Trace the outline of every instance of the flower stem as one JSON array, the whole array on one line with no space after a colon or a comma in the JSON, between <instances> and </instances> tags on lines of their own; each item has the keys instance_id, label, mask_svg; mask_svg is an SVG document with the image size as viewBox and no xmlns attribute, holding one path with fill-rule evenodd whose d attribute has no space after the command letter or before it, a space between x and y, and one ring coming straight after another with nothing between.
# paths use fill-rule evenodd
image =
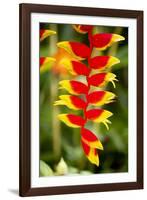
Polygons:
<instances>
[{"instance_id":1,"label":"flower stem","mask_svg":"<svg viewBox=\"0 0 147 200\"><path fill-rule=\"evenodd\" d=\"M86 112L89 104L87 100L88 94L89 94L90 86L89 81L88 83L89 76L91 72L91 68L89 66L89 73L86 78L87 81L87 85L88 89L86 95L85 94L86 100L86 105L84 111L83 109L83 113L85 121L85 122L82 128L82 130L87 122ZM90 52L88 59L88 65L89 65L92 52L93 48L92 41L92 28L88 33L89 44Z\"/></svg>"}]
</instances>

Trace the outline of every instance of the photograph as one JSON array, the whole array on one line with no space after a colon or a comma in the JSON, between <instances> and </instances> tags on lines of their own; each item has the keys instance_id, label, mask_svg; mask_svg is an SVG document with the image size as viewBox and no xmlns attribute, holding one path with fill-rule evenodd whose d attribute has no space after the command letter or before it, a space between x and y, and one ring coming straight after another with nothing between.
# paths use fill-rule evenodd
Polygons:
<instances>
[{"instance_id":1,"label":"photograph","mask_svg":"<svg viewBox=\"0 0 147 200\"><path fill-rule=\"evenodd\" d=\"M40 23L40 56L40 149L40 176L53 176L74 175L78 174L83 175L106 173L128 172L128 27L120 27L92 25Z\"/></svg>"}]
</instances>

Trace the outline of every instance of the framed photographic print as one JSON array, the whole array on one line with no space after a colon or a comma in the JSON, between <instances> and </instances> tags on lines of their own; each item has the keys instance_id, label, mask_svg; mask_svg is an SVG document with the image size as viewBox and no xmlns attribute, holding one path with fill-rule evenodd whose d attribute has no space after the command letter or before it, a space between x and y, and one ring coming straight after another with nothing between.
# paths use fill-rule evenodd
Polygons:
<instances>
[{"instance_id":1,"label":"framed photographic print","mask_svg":"<svg viewBox=\"0 0 147 200\"><path fill-rule=\"evenodd\" d=\"M137 189L143 189L143 11L106 9L98 8L76 7L30 4L20 4L20 196L45 195L122 190Z\"/></svg>"}]
</instances>

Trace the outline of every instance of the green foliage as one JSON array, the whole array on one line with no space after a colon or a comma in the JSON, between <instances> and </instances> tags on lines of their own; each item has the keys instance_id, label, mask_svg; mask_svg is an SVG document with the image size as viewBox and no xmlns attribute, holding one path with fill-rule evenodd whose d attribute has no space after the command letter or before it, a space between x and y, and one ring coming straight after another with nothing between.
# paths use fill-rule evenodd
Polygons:
<instances>
[{"instance_id":1,"label":"green foliage","mask_svg":"<svg viewBox=\"0 0 147 200\"><path fill-rule=\"evenodd\" d=\"M40 176L52 176L53 175L53 171L52 170L44 161L40 160Z\"/></svg>"}]
</instances>

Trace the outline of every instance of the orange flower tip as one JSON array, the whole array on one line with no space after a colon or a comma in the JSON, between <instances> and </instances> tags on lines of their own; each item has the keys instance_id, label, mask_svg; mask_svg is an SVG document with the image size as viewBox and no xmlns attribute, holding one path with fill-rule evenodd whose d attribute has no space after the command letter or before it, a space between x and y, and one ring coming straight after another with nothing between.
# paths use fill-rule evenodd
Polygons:
<instances>
[{"instance_id":1,"label":"orange flower tip","mask_svg":"<svg viewBox=\"0 0 147 200\"><path fill-rule=\"evenodd\" d=\"M41 29L40 32L40 41L42 41L49 36L56 34L56 31L44 29Z\"/></svg>"},{"instance_id":2,"label":"orange flower tip","mask_svg":"<svg viewBox=\"0 0 147 200\"><path fill-rule=\"evenodd\" d=\"M76 75L72 68L71 60L67 58L63 59L61 59L60 64L65 67L63 68L67 68L65 69L68 70L70 74L75 75Z\"/></svg>"}]
</instances>

